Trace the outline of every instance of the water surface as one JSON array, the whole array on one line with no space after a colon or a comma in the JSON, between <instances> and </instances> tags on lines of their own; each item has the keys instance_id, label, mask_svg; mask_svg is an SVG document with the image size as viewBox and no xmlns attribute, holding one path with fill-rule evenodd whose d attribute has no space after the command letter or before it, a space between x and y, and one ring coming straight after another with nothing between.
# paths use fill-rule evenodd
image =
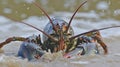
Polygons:
<instances>
[{"instance_id":1,"label":"water surface","mask_svg":"<svg viewBox=\"0 0 120 67\"><path fill-rule=\"evenodd\" d=\"M0 67L45 67L61 67L62 64L62 67L96 67L94 66L101 67L119 67L120 61L120 48L119 50L120 44L119 46L120 40L120 28L116 28L112 29L101 31L101 34L103 37L104 42L106 43L108 47L109 53L108 55L103 55L102 50L101 48L101 55L83 56L82 57L78 56L74 57L75 58L67 59L63 58L60 52L53 54L49 54L49 53L44 56L47 59L49 59L53 61L49 62L46 60L40 60L32 62L28 62L27 59L22 59L18 57L16 57L17 53L18 50L21 43L22 42L13 42L9 44L8 44L1 49L0 50ZM43 29L49 20L34 6L30 4L25 4L27 3L23 1L25 0L18 1L20 0L1 0L0 13L1 13L0 18L0 43L9 37L16 36L20 36L27 37L34 34L41 34L40 32L23 24L15 22L4 16L9 16L19 20L25 20L23 21L31 24L41 29ZM116 5L120 3L118 0L108 0L96 1L98 0L91 0L78 12L73 21L71 26L73 27L75 34L75 35L81 33L94 29L96 29L111 26L120 25L119 12L119 7L117 6ZM42 7L48 12L51 17L55 17L60 18L68 22L70 19L75 9L83 0L59 0L36 0L41 3Z\"/></svg>"}]
</instances>

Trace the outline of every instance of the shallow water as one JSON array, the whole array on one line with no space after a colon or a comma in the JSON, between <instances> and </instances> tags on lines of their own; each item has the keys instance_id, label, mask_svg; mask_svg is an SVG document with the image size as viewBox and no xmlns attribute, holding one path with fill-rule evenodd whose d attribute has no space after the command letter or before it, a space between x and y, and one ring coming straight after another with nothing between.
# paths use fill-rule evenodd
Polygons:
<instances>
[{"instance_id":1,"label":"shallow water","mask_svg":"<svg viewBox=\"0 0 120 67\"><path fill-rule=\"evenodd\" d=\"M120 34L119 30L120 28L114 28L116 29L111 29L103 31L101 31L101 33L103 37L104 42L108 45L109 53L108 55L95 55L89 56L77 57L79 56L70 59L66 59L61 56L61 53L58 53L53 55L49 54L45 56L46 60L41 60L34 62L28 62L25 58L25 60L19 58L14 55L16 55L19 48L19 44L20 46L21 42L13 42L3 47L0 51L0 66L2 67L6 66L4 67L24 67L28 66L32 67L36 66L37 67L41 66L42 67L48 67L49 64L49 67L61 67L61 64L64 67L80 67L78 66L87 67L97 66L99 65L103 67L110 66L114 66L118 67L120 62L120 53L119 44ZM36 34L36 35L40 33L40 32L33 29L20 23L16 23L13 21L12 21L5 17L1 16L0 15L0 20L2 20L0 24L1 25L0 30L1 34L0 35L1 36L0 40L1 42L5 40L7 38L13 36L22 36L27 37L31 35ZM72 25L75 32L75 34L81 33L86 31L98 28L107 27L107 26L120 25L120 22L116 20L106 19L107 20L96 21L86 20L82 20L74 19ZM42 17L32 16L27 19L23 21L28 22L33 25L36 26L41 29L45 26L43 24L49 20L44 20L47 18L42 18L42 21L40 18ZM63 17L61 18L67 21L69 21L69 15L67 18ZM50 62L48 62L48 60L53 60ZM66 16L68 15L65 12ZM34 21L36 22L31 22ZM108 23L109 21L109 25ZM38 25L39 24L41 25Z\"/></svg>"},{"instance_id":2,"label":"shallow water","mask_svg":"<svg viewBox=\"0 0 120 67\"><path fill-rule=\"evenodd\" d=\"M1 49L0 50L0 67L36 67L62 67L96 67L94 66L101 67L119 67L120 61L120 48L119 50L120 44L119 46L120 40L120 28L113 28L115 29L110 29L102 31L101 32L101 33L103 37L104 42L106 43L108 47L109 53L108 55L103 55L102 50L101 48L101 54L102 55L81 56L76 56L70 59L63 58L60 52L53 54L48 53L41 58L41 60L28 62L27 59L22 59L18 57L16 57L17 53L18 50L21 43L22 42L13 42L9 44L8 44ZM115 19L116 18L106 18L106 19L101 18L101 14L99 14L94 11L89 11L91 12L80 12L78 13L73 21L71 26L72 26L75 33L75 35L84 32L89 31L89 30L101 28L111 26L120 25L120 21ZM33 29L23 24L15 22L1 15L0 16L0 42L4 41L6 38L14 36L20 36L27 37L34 34L39 34L43 35L38 31ZM33 25L41 29L43 29L46 24L47 24L48 20L46 17L42 16L41 17L37 16L29 16L28 18L24 19L24 21ZM54 17L60 18L68 22L70 19L72 14L74 13L70 12L66 12L62 11L57 12L57 11L49 15L52 17L56 16ZM44 59L44 60L42 59L43 57Z\"/></svg>"}]
</instances>

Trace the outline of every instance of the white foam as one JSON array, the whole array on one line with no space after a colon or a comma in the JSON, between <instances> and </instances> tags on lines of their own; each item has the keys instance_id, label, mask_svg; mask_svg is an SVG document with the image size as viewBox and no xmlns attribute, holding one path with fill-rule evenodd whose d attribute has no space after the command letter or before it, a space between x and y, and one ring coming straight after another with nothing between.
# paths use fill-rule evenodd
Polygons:
<instances>
[{"instance_id":1,"label":"white foam","mask_svg":"<svg viewBox=\"0 0 120 67\"><path fill-rule=\"evenodd\" d=\"M89 64L91 62L85 61L73 61L70 63L79 64Z\"/></svg>"},{"instance_id":2,"label":"white foam","mask_svg":"<svg viewBox=\"0 0 120 67\"><path fill-rule=\"evenodd\" d=\"M34 2L36 0L25 0L25 2L30 3Z\"/></svg>"},{"instance_id":3,"label":"white foam","mask_svg":"<svg viewBox=\"0 0 120 67\"><path fill-rule=\"evenodd\" d=\"M104 1L102 1L97 4L97 8L101 10L107 10L109 7L108 3Z\"/></svg>"},{"instance_id":4,"label":"white foam","mask_svg":"<svg viewBox=\"0 0 120 67\"><path fill-rule=\"evenodd\" d=\"M9 22L7 21L11 21L9 19L5 17L0 15L0 24L7 23Z\"/></svg>"},{"instance_id":5,"label":"white foam","mask_svg":"<svg viewBox=\"0 0 120 67\"><path fill-rule=\"evenodd\" d=\"M6 55L1 55L0 58L0 62L5 62L4 58L5 56Z\"/></svg>"},{"instance_id":6,"label":"white foam","mask_svg":"<svg viewBox=\"0 0 120 67\"><path fill-rule=\"evenodd\" d=\"M85 12L78 12L75 16L75 17L79 17L90 18L99 18L99 16L95 11L91 11L87 13ZM55 12L52 14L59 16L61 16L69 18L70 16L70 19L73 14L74 13L69 12Z\"/></svg>"},{"instance_id":7,"label":"white foam","mask_svg":"<svg viewBox=\"0 0 120 67\"><path fill-rule=\"evenodd\" d=\"M95 29L103 28L104 27L115 26L120 25L120 21L119 21L112 19L100 19L98 14L97 14L93 12L92 13L90 12L86 13L79 13L75 16L78 17L82 16L81 15L85 17L88 15L89 16L88 18L94 17L98 16L97 20L99 17L99 21L91 21L89 18L88 20L82 19L73 19L71 27L72 26L73 28L76 36L76 34L78 34L89 31ZM39 33L41 33L37 31L32 28L29 28L28 26L17 23L11 23L14 21L10 21L8 18L1 16L0 17L0 22L1 22L0 24L5 24L1 26L0 31L4 31L4 32L9 30L10 28L14 26L19 27L17 28L21 31L31 31L30 35L31 33L34 34L32 33L36 34L36 32ZM24 22L28 23L40 29L43 29L48 22L49 22L48 18L44 17L43 17L32 16L24 20ZM101 32L102 36L104 37L115 36L119 36L120 34L119 28L114 28L114 29L110 29L102 31ZM68 21L69 21L70 16L71 18L72 13L67 12L69 13L64 12L66 13L62 12L57 12L59 13L55 13L50 16L53 16L57 14L61 16L62 16L62 19ZM63 16L64 16L66 17L63 18ZM114 32L112 31L114 30Z\"/></svg>"}]
</instances>

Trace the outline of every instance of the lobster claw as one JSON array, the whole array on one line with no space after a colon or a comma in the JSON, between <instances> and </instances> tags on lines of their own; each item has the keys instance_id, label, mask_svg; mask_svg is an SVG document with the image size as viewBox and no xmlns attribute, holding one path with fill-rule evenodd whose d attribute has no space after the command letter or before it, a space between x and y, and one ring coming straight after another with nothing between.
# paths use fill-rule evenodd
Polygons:
<instances>
[{"instance_id":1,"label":"lobster claw","mask_svg":"<svg viewBox=\"0 0 120 67\"><path fill-rule=\"evenodd\" d=\"M63 55L65 58L71 58L75 56L89 55L99 54L98 50L96 48L95 43L84 43L78 46L73 50Z\"/></svg>"},{"instance_id":2,"label":"lobster claw","mask_svg":"<svg viewBox=\"0 0 120 67\"><path fill-rule=\"evenodd\" d=\"M27 58L29 60L35 59L39 59L44 53L44 52L41 47L40 44L41 46L40 42L42 41L39 42L35 39L40 39L36 37L39 37L35 35L32 36L28 37L27 40L22 43L18 52L18 56L22 57L23 58ZM38 45L38 43L39 43L39 44Z\"/></svg>"},{"instance_id":3,"label":"lobster claw","mask_svg":"<svg viewBox=\"0 0 120 67\"><path fill-rule=\"evenodd\" d=\"M96 42L93 41L94 39L90 37L83 35L85 36L82 36L77 39L77 43L75 48L71 51L66 53L64 56L66 58L70 58L74 56L88 55L90 55L99 54L99 50L98 50Z\"/></svg>"}]
</instances>

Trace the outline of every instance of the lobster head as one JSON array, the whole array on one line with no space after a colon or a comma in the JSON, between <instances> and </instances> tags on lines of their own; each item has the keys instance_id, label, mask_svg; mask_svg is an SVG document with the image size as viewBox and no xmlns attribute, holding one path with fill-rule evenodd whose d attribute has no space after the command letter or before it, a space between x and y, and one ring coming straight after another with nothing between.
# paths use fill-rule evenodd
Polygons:
<instances>
[{"instance_id":1,"label":"lobster head","mask_svg":"<svg viewBox=\"0 0 120 67\"><path fill-rule=\"evenodd\" d=\"M74 35L74 32L71 26L70 27L67 32L68 24L68 23L61 19L55 18L53 18L52 21L54 25L55 28L54 29L51 23L49 23L47 24L44 29L44 32L48 34L53 37L54 40L55 38L56 42L54 41L50 42L52 41L49 41L49 45L51 43L55 43L52 45L55 45L56 49L55 47L54 51L57 51L65 49L67 47L66 44L67 42L65 41L68 41L70 37ZM43 42L45 42L49 40L50 40L52 39L48 39L48 37L44 35L43 36ZM51 45L50 47L52 47ZM47 42L47 44L48 44L48 43ZM57 44L57 45L56 46L56 44ZM53 49L52 48L52 50L53 50Z\"/></svg>"},{"instance_id":2,"label":"lobster head","mask_svg":"<svg viewBox=\"0 0 120 67\"><path fill-rule=\"evenodd\" d=\"M47 44L45 45L49 44L49 46L47 46L47 48L48 50L50 46L51 48L54 44L55 45L52 49L52 50L57 51L62 50L66 48L66 46L69 46L66 44L70 42L69 38L72 36L73 36L74 32L73 34L73 30L70 25L75 15L81 6L82 6L88 1L86 1L82 3L76 10L72 16L69 22L70 23L68 23L63 20L59 19L54 19L56 18L51 19L45 11L41 8L39 4L35 3L33 4L36 5L41 11L42 9L42 11L48 18L50 22L48 23L44 29L44 33L43 31L41 32L45 35L43 35L43 40L44 44ZM53 48L56 47L58 48Z\"/></svg>"}]
</instances>

